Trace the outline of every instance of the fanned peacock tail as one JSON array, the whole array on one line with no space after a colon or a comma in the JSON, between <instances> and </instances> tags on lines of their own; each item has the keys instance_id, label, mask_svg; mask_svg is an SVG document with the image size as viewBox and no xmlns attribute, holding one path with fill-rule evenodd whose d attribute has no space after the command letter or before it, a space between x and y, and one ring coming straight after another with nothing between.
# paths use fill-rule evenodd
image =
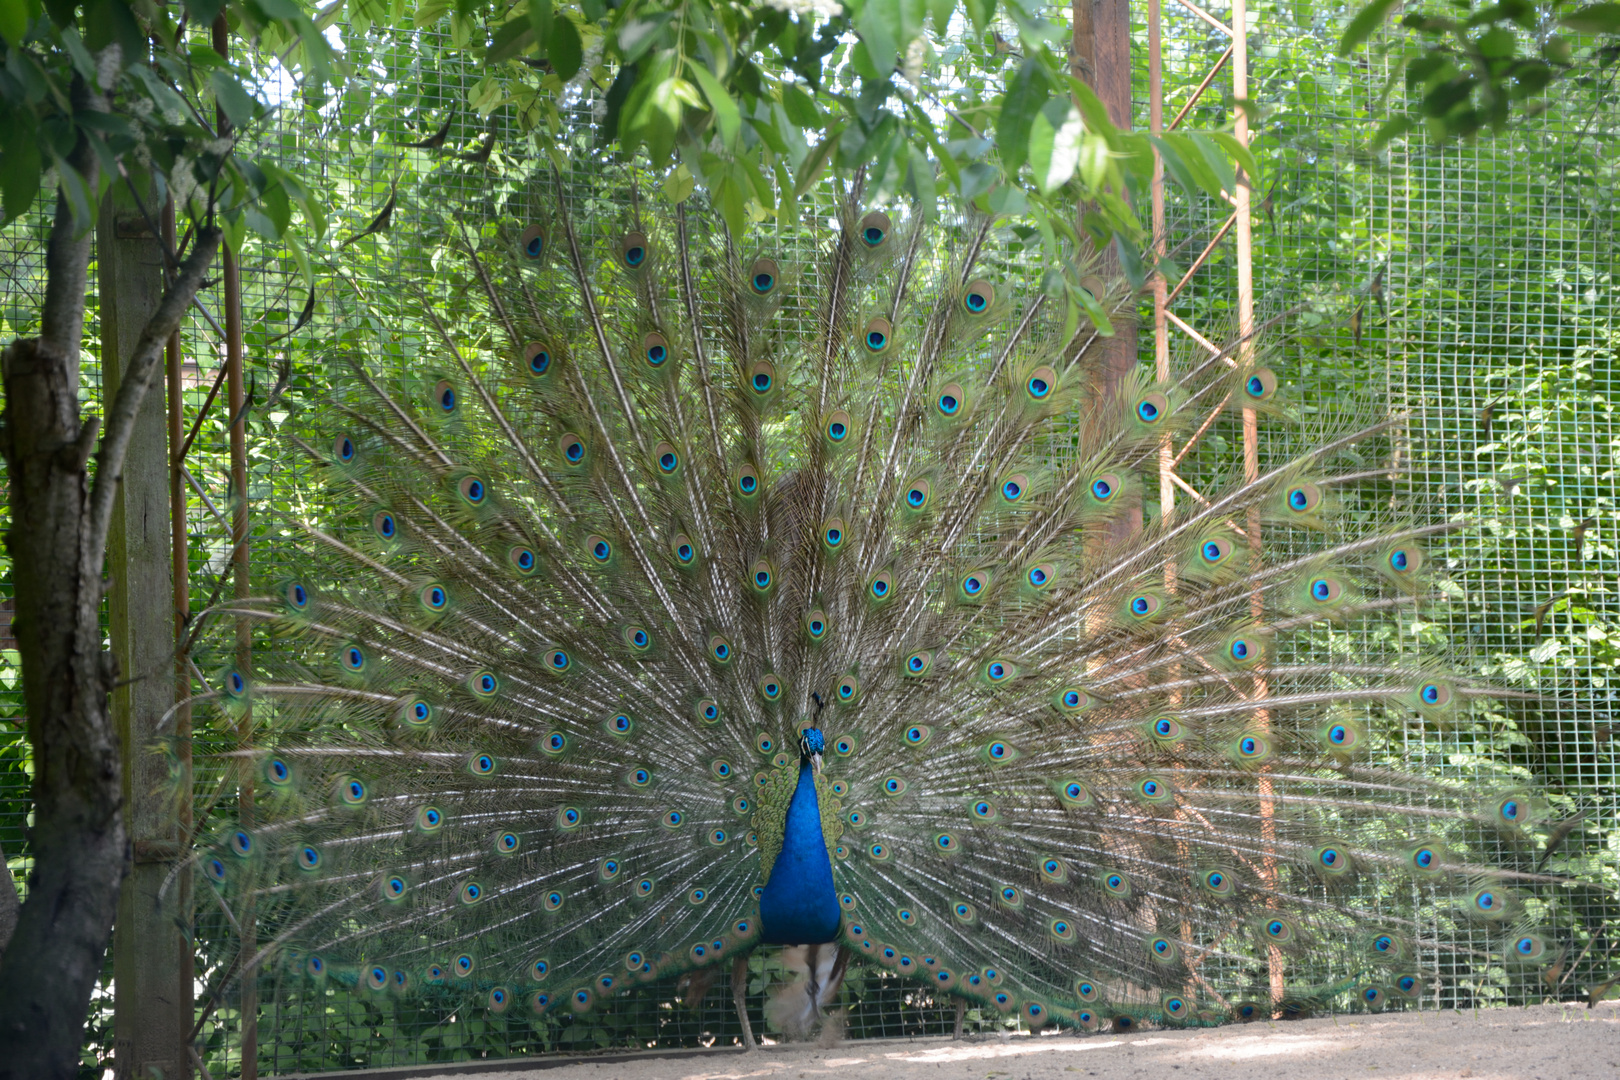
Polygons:
<instances>
[{"instance_id":1,"label":"fanned peacock tail","mask_svg":"<svg viewBox=\"0 0 1620 1080\"><path fill-rule=\"evenodd\" d=\"M449 223L444 244L463 261L482 336L440 296L419 301L433 339L335 347L350 370L326 408L291 425L321 477L293 540L297 572L232 610L261 619L276 641L253 672L226 668L213 695L232 724L251 712L253 740L233 757L259 787L252 817L216 828L197 861L226 907L251 905L264 936L249 960L384 995L444 986L495 1009L588 1012L627 987L704 972L768 942L792 944L815 1010L848 962L876 965L1034 1025L1214 1021L1305 1009L1351 990L1369 1004L1422 995L1439 952L1456 949L1450 967L1536 961L1548 944L1523 913L1536 880L1520 857L1533 796L1447 783L1401 765L1402 732L1482 709L1488 690L1446 674L1443 663L1345 656L1339 626L1401 616L1435 592L1424 541L1454 526L1402 518L1360 491L1389 477L1389 419L1290 425L1287 395L1251 340L1158 381L1139 370L1110 386L1097 332L987 269L993 221L974 218L942 262L918 222L848 207L818 266L793 266L741 239L699 243L686 216L630 215L604 250L540 183L526 219ZM1287 435L1258 477L1142 521L1166 447L1182 446L1224 408L1253 410ZM1468 951L1469 922L1500 931L1492 952ZM1135 306L1129 288L1096 286L1117 317Z\"/></svg>"}]
</instances>

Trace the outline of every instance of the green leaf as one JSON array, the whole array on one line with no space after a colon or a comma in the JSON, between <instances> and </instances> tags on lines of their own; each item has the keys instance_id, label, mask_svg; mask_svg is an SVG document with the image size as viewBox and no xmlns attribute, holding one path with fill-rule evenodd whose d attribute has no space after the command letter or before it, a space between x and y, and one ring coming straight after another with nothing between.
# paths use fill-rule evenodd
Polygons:
<instances>
[{"instance_id":1,"label":"green leaf","mask_svg":"<svg viewBox=\"0 0 1620 1080\"><path fill-rule=\"evenodd\" d=\"M1230 161L1210 138L1203 133L1188 133L1187 139L1196 147L1213 177L1222 191L1235 194L1237 183L1235 171Z\"/></svg>"},{"instance_id":2,"label":"green leaf","mask_svg":"<svg viewBox=\"0 0 1620 1080\"><path fill-rule=\"evenodd\" d=\"M1260 172L1257 161L1251 149L1234 135L1224 131L1211 131L1204 134L1221 146L1240 167L1245 171L1252 182L1258 179Z\"/></svg>"},{"instance_id":3,"label":"green leaf","mask_svg":"<svg viewBox=\"0 0 1620 1080\"><path fill-rule=\"evenodd\" d=\"M1212 171L1197 143L1186 135L1166 133L1152 138L1159 147L1166 160L1166 165L1189 192L1204 191L1219 200L1225 189L1216 173ZM1172 154L1180 168L1173 168L1171 161Z\"/></svg>"},{"instance_id":4,"label":"green leaf","mask_svg":"<svg viewBox=\"0 0 1620 1080\"><path fill-rule=\"evenodd\" d=\"M891 0L868 0L855 17L854 27L870 57L874 68L882 73L893 69L898 56L899 18L898 5Z\"/></svg>"},{"instance_id":5,"label":"green leaf","mask_svg":"<svg viewBox=\"0 0 1620 1080\"><path fill-rule=\"evenodd\" d=\"M964 0L964 7L972 23L976 33L982 34L993 16L995 11L995 0Z\"/></svg>"},{"instance_id":6,"label":"green leaf","mask_svg":"<svg viewBox=\"0 0 1620 1080\"><path fill-rule=\"evenodd\" d=\"M1121 268L1134 289L1140 289L1146 281L1147 274L1135 245L1129 243L1121 236L1116 234L1114 241Z\"/></svg>"},{"instance_id":7,"label":"green leaf","mask_svg":"<svg viewBox=\"0 0 1620 1080\"><path fill-rule=\"evenodd\" d=\"M1375 133L1372 140L1373 149L1381 149L1393 140L1411 131L1415 126L1414 120L1407 116L1394 116L1384 122Z\"/></svg>"},{"instance_id":8,"label":"green leaf","mask_svg":"<svg viewBox=\"0 0 1620 1080\"><path fill-rule=\"evenodd\" d=\"M935 166L923 149L913 144L910 153L908 184L916 200L916 204L924 219L933 217L937 209L937 187Z\"/></svg>"},{"instance_id":9,"label":"green leaf","mask_svg":"<svg viewBox=\"0 0 1620 1080\"><path fill-rule=\"evenodd\" d=\"M796 85L790 83L782 85L782 104L789 120L802 129L815 130L820 129L824 118L812 97Z\"/></svg>"},{"instance_id":10,"label":"green leaf","mask_svg":"<svg viewBox=\"0 0 1620 1080\"><path fill-rule=\"evenodd\" d=\"M22 0L0 0L0 35L10 47L15 48L20 45L27 30L31 15L38 12L29 10L34 6Z\"/></svg>"},{"instance_id":11,"label":"green leaf","mask_svg":"<svg viewBox=\"0 0 1620 1080\"><path fill-rule=\"evenodd\" d=\"M721 176L710 192L712 202L720 212L728 229L734 237L740 237L747 223L748 187L746 180L728 169Z\"/></svg>"},{"instance_id":12,"label":"green leaf","mask_svg":"<svg viewBox=\"0 0 1620 1080\"><path fill-rule=\"evenodd\" d=\"M553 12L551 0L529 0L528 9L528 17L530 26L533 31L535 41L545 41L549 39L553 17Z\"/></svg>"},{"instance_id":13,"label":"green leaf","mask_svg":"<svg viewBox=\"0 0 1620 1080\"><path fill-rule=\"evenodd\" d=\"M996 124L996 139L1004 165L1010 174L1016 172L1028 158L1028 146L1031 128L1035 117L1050 95L1044 70L1039 60L1032 57L1025 60L1014 77L1003 98Z\"/></svg>"},{"instance_id":14,"label":"green leaf","mask_svg":"<svg viewBox=\"0 0 1620 1080\"><path fill-rule=\"evenodd\" d=\"M832 126L819 144L812 148L798 168L794 181L794 194L796 198L801 197L814 185L826 167L835 148L843 128L843 123L837 123Z\"/></svg>"},{"instance_id":15,"label":"green leaf","mask_svg":"<svg viewBox=\"0 0 1620 1080\"><path fill-rule=\"evenodd\" d=\"M552 22L551 33L546 42L547 57L559 79L565 83L574 78L580 69L583 57L583 47L580 35L574 23L566 17L555 17Z\"/></svg>"},{"instance_id":16,"label":"green leaf","mask_svg":"<svg viewBox=\"0 0 1620 1080\"><path fill-rule=\"evenodd\" d=\"M1337 51L1340 56L1347 55L1371 36L1383 23L1398 0L1374 0L1356 14L1347 26L1341 38Z\"/></svg>"},{"instance_id":17,"label":"green leaf","mask_svg":"<svg viewBox=\"0 0 1620 1080\"><path fill-rule=\"evenodd\" d=\"M1034 173L1037 186L1043 194L1049 194L1066 183L1076 171L1085 134L1085 127L1078 108L1062 98L1054 98L1045 105L1032 121L1028 141L1028 157Z\"/></svg>"},{"instance_id":18,"label":"green leaf","mask_svg":"<svg viewBox=\"0 0 1620 1080\"><path fill-rule=\"evenodd\" d=\"M486 55L486 64L496 64L514 58L529 50L537 39L532 23L524 19L514 19L501 26L496 32Z\"/></svg>"},{"instance_id":19,"label":"green leaf","mask_svg":"<svg viewBox=\"0 0 1620 1080\"><path fill-rule=\"evenodd\" d=\"M25 125L14 120L8 127L0 147L0 207L7 222L14 220L31 208L39 189L43 164L39 144Z\"/></svg>"},{"instance_id":20,"label":"green leaf","mask_svg":"<svg viewBox=\"0 0 1620 1080\"><path fill-rule=\"evenodd\" d=\"M732 146L741 130L741 117L737 106L717 77L703 63L689 62L687 67L706 97L715 116L722 142L726 146Z\"/></svg>"},{"instance_id":21,"label":"green leaf","mask_svg":"<svg viewBox=\"0 0 1620 1080\"><path fill-rule=\"evenodd\" d=\"M1620 32L1620 3L1607 2L1588 5L1561 17L1557 20L1562 25L1578 32L1595 34Z\"/></svg>"}]
</instances>

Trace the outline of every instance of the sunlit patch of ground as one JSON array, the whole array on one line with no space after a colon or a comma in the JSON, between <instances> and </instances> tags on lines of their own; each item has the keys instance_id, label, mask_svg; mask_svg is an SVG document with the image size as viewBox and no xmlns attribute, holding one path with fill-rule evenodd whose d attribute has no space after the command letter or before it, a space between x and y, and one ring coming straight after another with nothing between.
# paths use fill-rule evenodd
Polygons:
<instances>
[{"instance_id":1,"label":"sunlit patch of ground","mask_svg":"<svg viewBox=\"0 0 1620 1080\"><path fill-rule=\"evenodd\" d=\"M1582 1004L1482 1011L1345 1016L1289 1023L1264 1023L1210 1030L1150 1031L1126 1035L1050 1035L955 1042L941 1039L849 1041L831 1049L809 1046L772 1046L750 1057L737 1050L606 1060L561 1059L549 1066L498 1073L505 1080L740 1080L850 1080L868 1077L905 1080L1186 1080L1194 1077L1256 1080L1620 1080L1620 1003L1610 1002L1590 1011Z\"/></svg>"}]
</instances>

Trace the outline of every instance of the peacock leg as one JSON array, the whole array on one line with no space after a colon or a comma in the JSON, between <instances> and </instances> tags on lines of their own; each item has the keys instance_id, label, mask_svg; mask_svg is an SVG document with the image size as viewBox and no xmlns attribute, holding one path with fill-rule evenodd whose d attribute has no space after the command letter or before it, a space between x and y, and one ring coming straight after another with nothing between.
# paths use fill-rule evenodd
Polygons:
<instances>
[{"instance_id":1,"label":"peacock leg","mask_svg":"<svg viewBox=\"0 0 1620 1080\"><path fill-rule=\"evenodd\" d=\"M746 1052L758 1052L758 1047L752 1032L746 1004L746 992L748 973L748 960L747 953L736 957L733 961L731 975L731 990L741 1027Z\"/></svg>"},{"instance_id":2,"label":"peacock leg","mask_svg":"<svg viewBox=\"0 0 1620 1080\"><path fill-rule=\"evenodd\" d=\"M962 1039L966 1007L965 999L958 998L955 1003L955 1016L953 1034L953 1041Z\"/></svg>"}]
</instances>

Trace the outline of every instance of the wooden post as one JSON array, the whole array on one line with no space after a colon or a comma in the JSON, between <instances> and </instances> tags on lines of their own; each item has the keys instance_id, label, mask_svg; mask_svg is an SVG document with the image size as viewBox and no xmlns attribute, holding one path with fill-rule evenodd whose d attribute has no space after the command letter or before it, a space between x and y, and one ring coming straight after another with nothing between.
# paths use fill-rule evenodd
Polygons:
<instances>
[{"instance_id":1,"label":"wooden post","mask_svg":"<svg viewBox=\"0 0 1620 1080\"><path fill-rule=\"evenodd\" d=\"M227 242L222 245L222 289L226 334L227 406L233 422L229 432L231 472L234 595L239 601L251 595L245 413L244 347L240 270L236 253ZM257 1080L258 1022L257 970L240 972L241 1080ZM238 783L238 811L241 822L249 828L254 824L255 788L253 769L243 768ZM245 678L252 678L252 640L249 619L236 618L236 666ZM256 916L250 895L238 913L245 957L257 951ZM222 12L212 26L212 46L220 56L229 58L229 28ZM246 751L253 742L253 718L251 705L243 711L238 724L239 746ZM216 110L216 127L221 136L228 134L232 126L222 107Z\"/></svg>"},{"instance_id":2,"label":"wooden post","mask_svg":"<svg viewBox=\"0 0 1620 1080\"><path fill-rule=\"evenodd\" d=\"M168 434L162 396L148 393L137 416L113 510L107 548L110 637L121 675L112 697L113 717L122 750L121 785L125 825L134 861L120 893L114 932L115 1053L121 1075L184 1078L191 1074L186 1042L191 1025L190 948L176 921L176 896L161 903L158 893L180 855L179 824L173 811L168 760L152 750L159 723L174 703L172 593ZM104 401L112 401L140 334L157 307L165 285L162 247L145 217L110 195L103 206L97 231Z\"/></svg>"},{"instance_id":3,"label":"wooden post","mask_svg":"<svg viewBox=\"0 0 1620 1080\"><path fill-rule=\"evenodd\" d=\"M1130 32L1131 0L1072 0L1071 72L1092 88L1107 110L1110 122L1124 131L1134 127L1131 81ZM1099 343L1106 391L1110 397L1139 359L1136 311L1130 310L1114 321L1114 336ZM1124 539L1140 531L1144 519L1140 504L1121 516L1111 530L1114 539ZM1111 248L1101 253L1100 267L1105 276L1118 277L1121 265Z\"/></svg>"}]
</instances>

